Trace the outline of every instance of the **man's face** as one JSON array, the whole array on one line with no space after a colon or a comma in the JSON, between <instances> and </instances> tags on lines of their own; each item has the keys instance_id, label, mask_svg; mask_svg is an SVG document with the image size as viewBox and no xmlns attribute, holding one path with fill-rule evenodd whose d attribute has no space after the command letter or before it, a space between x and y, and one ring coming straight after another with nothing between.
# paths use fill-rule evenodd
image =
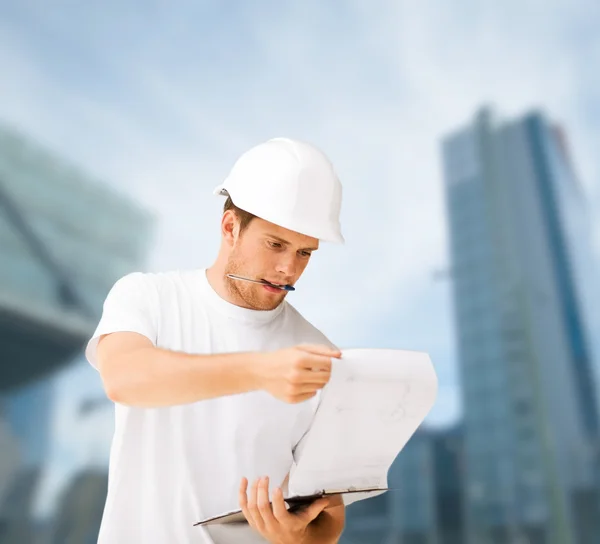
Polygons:
<instances>
[{"instance_id":1,"label":"man's face","mask_svg":"<svg viewBox=\"0 0 600 544\"><path fill-rule=\"evenodd\" d=\"M258 280L262 279L281 285L294 285L303 272L309 261L312 252L318 249L319 243L317 239L294 232L258 218L254 218L240 236L234 238L225 273ZM241 304L246 307L259 310L270 310L276 308L286 296L287 291L276 289L257 284L225 277L230 294Z\"/></svg>"}]
</instances>

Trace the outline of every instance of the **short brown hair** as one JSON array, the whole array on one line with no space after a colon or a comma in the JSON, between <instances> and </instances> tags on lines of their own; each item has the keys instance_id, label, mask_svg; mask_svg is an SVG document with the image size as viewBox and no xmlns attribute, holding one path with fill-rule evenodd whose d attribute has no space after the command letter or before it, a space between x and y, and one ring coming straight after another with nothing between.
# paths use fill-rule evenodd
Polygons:
<instances>
[{"instance_id":1,"label":"short brown hair","mask_svg":"<svg viewBox=\"0 0 600 544\"><path fill-rule=\"evenodd\" d=\"M224 205L223 212L230 210L232 210L238 218L240 223L240 234L246 229L249 224L256 216L242 209L237 207L233 202L230 196L228 195Z\"/></svg>"}]
</instances>

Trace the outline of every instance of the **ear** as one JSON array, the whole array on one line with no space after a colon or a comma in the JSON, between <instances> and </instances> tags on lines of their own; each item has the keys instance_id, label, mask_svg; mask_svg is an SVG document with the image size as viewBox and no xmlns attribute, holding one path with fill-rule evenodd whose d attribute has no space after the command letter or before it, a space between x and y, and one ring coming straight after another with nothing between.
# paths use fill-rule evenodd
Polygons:
<instances>
[{"instance_id":1,"label":"ear","mask_svg":"<svg viewBox=\"0 0 600 544\"><path fill-rule=\"evenodd\" d=\"M239 236L239 222L235 214L232 210L228 210L223 213L221 224L221 233L224 240L229 246L234 246Z\"/></svg>"}]
</instances>

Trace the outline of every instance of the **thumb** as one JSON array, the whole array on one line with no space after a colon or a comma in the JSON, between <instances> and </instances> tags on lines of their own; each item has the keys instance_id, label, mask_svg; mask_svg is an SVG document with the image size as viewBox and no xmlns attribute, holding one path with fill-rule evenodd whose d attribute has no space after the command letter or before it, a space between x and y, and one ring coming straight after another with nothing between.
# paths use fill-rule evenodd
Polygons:
<instances>
[{"instance_id":1,"label":"thumb","mask_svg":"<svg viewBox=\"0 0 600 544\"><path fill-rule=\"evenodd\" d=\"M304 520L307 524L311 522L327 507L329 503L329 499L325 497L317 500L304 509L302 516Z\"/></svg>"},{"instance_id":2,"label":"thumb","mask_svg":"<svg viewBox=\"0 0 600 544\"><path fill-rule=\"evenodd\" d=\"M331 347L327 345L311 344L299 344L297 348L312 354L328 356L337 357L341 356L341 352L339 349Z\"/></svg>"}]
</instances>

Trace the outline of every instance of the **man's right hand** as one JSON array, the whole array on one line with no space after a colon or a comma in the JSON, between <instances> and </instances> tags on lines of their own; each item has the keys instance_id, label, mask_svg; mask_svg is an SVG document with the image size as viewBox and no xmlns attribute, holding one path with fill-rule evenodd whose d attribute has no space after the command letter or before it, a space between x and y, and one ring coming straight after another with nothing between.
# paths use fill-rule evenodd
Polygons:
<instances>
[{"instance_id":1,"label":"man's right hand","mask_svg":"<svg viewBox=\"0 0 600 544\"><path fill-rule=\"evenodd\" d=\"M314 396L319 389L323 388L330 379L332 362L331 358L341 358L341 351L324 345L301 344L293 347L266 353L258 369L260 388L268 392L275 397L288 403L297 403L302 402Z\"/></svg>"}]
</instances>

